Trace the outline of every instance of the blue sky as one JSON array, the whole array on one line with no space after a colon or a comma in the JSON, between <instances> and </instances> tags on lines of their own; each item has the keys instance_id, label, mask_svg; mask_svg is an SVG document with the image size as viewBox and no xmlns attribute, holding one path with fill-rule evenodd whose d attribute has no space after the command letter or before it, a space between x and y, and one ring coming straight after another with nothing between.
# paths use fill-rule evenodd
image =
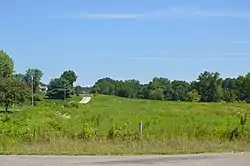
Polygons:
<instances>
[{"instance_id":1,"label":"blue sky","mask_svg":"<svg viewBox=\"0 0 250 166\"><path fill-rule=\"evenodd\" d=\"M41 69L44 73L43 81L48 83L51 78L57 77L65 70L74 70L79 77L76 84L85 85L92 85L98 78L109 77L116 79L138 79L143 83L147 82L156 76L166 77L170 79L193 80L204 70L217 71L224 77L234 77L250 72L250 32L250 0L244 0L172 0L128 0L124 1L112 0L50 0L37 1L31 0L2 0L0 14L0 47L10 54L15 61L16 72L23 72L27 69L33 67Z\"/></svg>"}]
</instances>

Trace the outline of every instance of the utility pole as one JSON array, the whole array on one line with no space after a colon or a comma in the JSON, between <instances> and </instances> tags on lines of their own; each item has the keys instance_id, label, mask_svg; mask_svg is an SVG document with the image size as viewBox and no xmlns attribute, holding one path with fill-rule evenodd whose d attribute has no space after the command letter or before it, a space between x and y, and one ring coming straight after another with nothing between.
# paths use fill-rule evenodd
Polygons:
<instances>
[{"instance_id":1,"label":"utility pole","mask_svg":"<svg viewBox=\"0 0 250 166\"><path fill-rule=\"evenodd\" d=\"M33 92L34 94L33 81L33 74L32 77L32 79L31 82L32 80L31 85L32 90L31 88L31 93L32 97L31 95L32 101L32 106L34 106L34 96Z\"/></svg>"}]
</instances>

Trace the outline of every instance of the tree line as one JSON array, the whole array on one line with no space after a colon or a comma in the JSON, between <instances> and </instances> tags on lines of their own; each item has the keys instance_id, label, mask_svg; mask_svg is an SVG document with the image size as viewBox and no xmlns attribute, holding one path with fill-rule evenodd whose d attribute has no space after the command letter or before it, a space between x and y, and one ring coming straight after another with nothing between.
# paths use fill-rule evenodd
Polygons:
<instances>
[{"instance_id":1,"label":"tree line","mask_svg":"<svg viewBox=\"0 0 250 166\"><path fill-rule=\"evenodd\" d=\"M7 112L10 105L17 104L22 104L33 101L35 102L40 101L46 98L51 99L67 99L74 95L78 95L84 93L96 93L108 95L112 95L129 98L176 101L218 102L222 101L231 102L240 102L238 101L250 102L250 73L243 76L239 76L236 78L229 78L223 79L218 72L210 72L206 71L200 74L196 80L189 82L181 80L176 80L172 81L166 78L160 77L155 77L147 84L141 84L140 81L134 79L128 80L116 80L109 78L104 78L100 79L91 87L73 86L78 77L74 71L70 70L65 71L57 78L52 78L47 86L41 82L44 73L39 69L33 68L28 69L23 73L15 73L14 66L15 68L14 61L6 51L0 50L0 104L5 106ZM45 92L43 89L44 86L48 88Z\"/></svg>"},{"instance_id":2,"label":"tree line","mask_svg":"<svg viewBox=\"0 0 250 166\"><path fill-rule=\"evenodd\" d=\"M250 102L250 73L243 76L239 76L236 78L229 78L223 79L218 72L211 72L205 71L200 74L196 80L189 82L181 80L176 80L172 81L167 78L160 77L156 77L151 80L148 84L142 84L137 80L134 79L122 81L123 80L116 80L109 78L103 78L98 80L94 85L91 91L93 93L98 93L108 95L113 95L122 97L133 98L146 99L159 100L178 101L217 102L223 101L230 102L240 102L238 101Z\"/></svg>"}]
</instances>

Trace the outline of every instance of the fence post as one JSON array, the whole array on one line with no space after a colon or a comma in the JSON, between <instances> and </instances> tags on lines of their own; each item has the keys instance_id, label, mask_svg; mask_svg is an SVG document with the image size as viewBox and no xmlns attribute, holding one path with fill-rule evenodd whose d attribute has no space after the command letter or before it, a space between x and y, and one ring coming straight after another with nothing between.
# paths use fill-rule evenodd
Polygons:
<instances>
[{"instance_id":1,"label":"fence post","mask_svg":"<svg viewBox=\"0 0 250 166\"><path fill-rule=\"evenodd\" d=\"M139 123L139 129L140 137L142 140L143 132L143 124L141 120Z\"/></svg>"}]
</instances>

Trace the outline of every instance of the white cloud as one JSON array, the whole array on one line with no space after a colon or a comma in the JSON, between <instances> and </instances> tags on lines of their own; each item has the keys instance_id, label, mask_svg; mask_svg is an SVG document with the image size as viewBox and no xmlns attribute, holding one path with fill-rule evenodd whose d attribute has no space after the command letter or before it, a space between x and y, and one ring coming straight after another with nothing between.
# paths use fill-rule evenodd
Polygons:
<instances>
[{"instance_id":1,"label":"white cloud","mask_svg":"<svg viewBox=\"0 0 250 166\"><path fill-rule=\"evenodd\" d=\"M85 19L138 19L144 16L142 14L128 13L90 13L88 14L84 14L80 16L80 18Z\"/></svg>"},{"instance_id":2,"label":"white cloud","mask_svg":"<svg viewBox=\"0 0 250 166\"><path fill-rule=\"evenodd\" d=\"M147 57L143 56L145 57L141 56L143 57L128 57L128 59L133 60L162 60L169 59L169 57Z\"/></svg>"},{"instance_id":3,"label":"white cloud","mask_svg":"<svg viewBox=\"0 0 250 166\"><path fill-rule=\"evenodd\" d=\"M231 18L246 19L250 19L250 13L248 12L238 11L218 10L210 10L202 9L191 7L168 7L168 8L161 10L157 10L149 12L134 13L130 12L126 13L113 13L107 12L101 13L97 12L91 13L84 13L69 17L71 18L88 19L104 19L108 20L112 19L125 20L125 19L130 20L142 20L155 19L176 18L186 18L201 17L205 18L216 17Z\"/></svg>"}]
</instances>

